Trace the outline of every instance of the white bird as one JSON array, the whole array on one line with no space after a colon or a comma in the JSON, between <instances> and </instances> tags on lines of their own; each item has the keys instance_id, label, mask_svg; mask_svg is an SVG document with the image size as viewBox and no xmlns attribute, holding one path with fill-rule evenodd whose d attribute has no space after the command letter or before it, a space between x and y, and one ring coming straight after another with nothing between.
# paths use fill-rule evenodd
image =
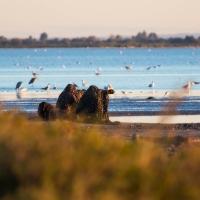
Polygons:
<instances>
[{"instance_id":1,"label":"white bird","mask_svg":"<svg viewBox=\"0 0 200 200\"><path fill-rule=\"evenodd\" d=\"M187 84L182 87L182 88L187 89L189 90L189 94L190 96L190 89L191 85L190 80Z\"/></svg>"},{"instance_id":2,"label":"white bird","mask_svg":"<svg viewBox=\"0 0 200 200\"><path fill-rule=\"evenodd\" d=\"M66 66L64 65L61 66L63 67L61 68L66 69Z\"/></svg>"},{"instance_id":3,"label":"white bird","mask_svg":"<svg viewBox=\"0 0 200 200\"><path fill-rule=\"evenodd\" d=\"M151 85L150 83L148 87L153 88L154 86L154 82L152 81Z\"/></svg>"},{"instance_id":4,"label":"white bird","mask_svg":"<svg viewBox=\"0 0 200 200\"><path fill-rule=\"evenodd\" d=\"M200 82L196 82L192 81L191 83L192 85L196 84L200 84Z\"/></svg>"},{"instance_id":5,"label":"white bird","mask_svg":"<svg viewBox=\"0 0 200 200\"><path fill-rule=\"evenodd\" d=\"M21 81L17 83L16 86L15 90L18 90L19 92L19 88L23 85L23 81L22 83Z\"/></svg>"},{"instance_id":6,"label":"white bird","mask_svg":"<svg viewBox=\"0 0 200 200\"><path fill-rule=\"evenodd\" d=\"M128 70L132 70L132 66L126 66L124 67Z\"/></svg>"},{"instance_id":7,"label":"white bird","mask_svg":"<svg viewBox=\"0 0 200 200\"><path fill-rule=\"evenodd\" d=\"M86 87L90 84L86 83L83 79L82 81L82 85Z\"/></svg>"},{"instance_id":8,"label":"white bird","mask_svg":"<svg viewBox=\"0 0 200 200\"><path fill-rule=\"evenodd\" d=\"M109 85L104 87L104 89L109 90L114 90L113 86L110 84Z\"/></svg>"},{"instance_id":9,"label":"white bird","mask_svg":"<svg viewBox=\"0 0 200 200\"><path fill-rule=\"evenodd\" d=\"M39 66L38 68L39 70L43 70L42 66Z\"/></svg>"},{"instance_id":10,"label":"white bird","mask_svg":"<svg viewBox=\"0 0 200 200\"><path fill-rule=\"evenodd\" d=\"M40 89L46 90L46 91L50 90L50 84L48 83L49 84L45 87Z\"/></svg>"},{"instance_id":11,"label":"white bird","mask_svg":"<svg viewBox=\"0 0 200 200\"><path fill-rule=\"evenodd\" d=\"M185 85L182 87L185 89L190 89L191 85L190 86L190 81Z\"/></svg>"},{"instance_id":12,"label":"white bird","mask_svg":"<svg viewBox=\"0 0 200 200\"><path fill-rule=\"evenodd\" d=\"M122 70L124 68L121 67L118 69Z\"/></svg>"},{"instance_id":13,"label":"white bird","mask_svg":"<svg viewBox=\"0 0 200 200\"><path fill-rule=\"evenodd\" d=\"M25 92L29 89L27 88L23 88L22 87L21 92Z\"/></svg>"},{"instance_id":14,"label":"white bird","mask_svg":"<svg viewBox=\"0 0 200 200\"><path fill-rule=\"evenodd\" d=\"M32 78L29 82L30 85L31 83L33 87L33 83L37 81L39 79L36 77L34 78Z\"/></svg>"},{"instance_id":15,"label":"white bird","mask_svg":"<svg viewBox=\"0 0 200 200\"><path fill-rule=\"evenodd\" d=\"M101 74L95 70L94 73L95 71L95 75L99 76Z\"/></svg>"},{"instance_id":16,"label":"white bird","mask_svg":"<svg viewBox=\"0 0 200 200\"><path fill-rule=\"evenodd\" d=\"M19 66L19 63L15 63L15 66Z\"/></svg>"},{"instance_id":17,"label":"white bird","mask_svg":"<svg viewBox=\"0 0 200 200\"><path fill-rule=\"evenodd\" d=\"M39 75L40 74L35 73L32 71L33 76L35 76L35 77Z\"/></svg>"},{"instance_id":18,"label":"white bird","mask_svg":"<svg viewBox=\"0 0 200 200\"><path fill-rule=\"evenodd\" d=\"M56 85L53 85L53 89L56 90L58 89Z\"/></svg>"},{"instance_id":19,"label":"white bird","mask_svg":"<svg viewBox=\"0 0 200 200\"><path fill-rule=\"evenodd\" d=\"M101 67L99 67L98 66L97 71L101 71Z\"/></svg>"}]
</instances>

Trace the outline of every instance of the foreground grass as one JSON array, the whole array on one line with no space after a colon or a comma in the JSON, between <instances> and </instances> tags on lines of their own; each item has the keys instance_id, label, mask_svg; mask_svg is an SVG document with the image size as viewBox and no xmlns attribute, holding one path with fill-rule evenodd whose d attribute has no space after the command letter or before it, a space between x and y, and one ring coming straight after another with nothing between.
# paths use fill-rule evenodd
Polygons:
<instances>
[{"instance_id":1,"label":"foreground grass","mask_svg":"<svg viewBox=\"0 0 200 200\"><path fill-rule=\"evenodd\" d=\"M199 171L200 163L200 150L196 147L186 148L172 157L168 157L162 148L151 142L147 142L138 140L134 142L104 137L99 134L98 130L88 131L83 130L73 124L63 121L59 121L51 123L37 123L28 121L25 116L14 115L11 113L0 114L0 198L7 200L11 199L30 200L34 199L55 200L61 200L65 199L70 200L117 200L130 199L145 200L152 199L156 200L187 199L200 199L200 175Z\"/></svg>"}]
</instances>

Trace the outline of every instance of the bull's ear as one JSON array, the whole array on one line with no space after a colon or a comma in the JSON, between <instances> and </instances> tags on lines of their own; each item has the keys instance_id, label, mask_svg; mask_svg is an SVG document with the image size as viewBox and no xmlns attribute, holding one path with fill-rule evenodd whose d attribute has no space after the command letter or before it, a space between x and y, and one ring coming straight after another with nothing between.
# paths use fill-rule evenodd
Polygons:
<instances>
[{"instance_id":1,"label":"bull's ear","mask_svg":"<svg viewBox=\"0 0 200 200\"><path fill-rule=\"evenodd\" d=\"M114 90L110 89L109 91L108 89L108 94L114 94L116 92Z\"/></svg>"}]
</instances>

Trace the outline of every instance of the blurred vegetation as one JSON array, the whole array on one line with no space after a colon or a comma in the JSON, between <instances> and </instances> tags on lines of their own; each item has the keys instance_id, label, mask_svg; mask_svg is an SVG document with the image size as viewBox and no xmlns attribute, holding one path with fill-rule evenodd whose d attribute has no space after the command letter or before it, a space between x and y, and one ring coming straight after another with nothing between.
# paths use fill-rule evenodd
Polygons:
<instances>
[{"instance_id":1,"label":"blurred vegetation","mask_svg":"<svg viewBox=\"0 0 200 200\"><path fill-rule=\"evenodd\" d=\"M0 199L7 200L12 200L16 199L25 200L45 199L46 200L61 200L65 199L72 200L117 200L130 199L145 200L149 199L158 200L171 200L175 199L188 200L197 200L200 196L200 175L199 171L200 161L200 149L194 146L186 147L169 157L164 149L154 143L141 140L127 141L102 135L98 130L88 130L67 121L58 121L49 123L41 122L28 121L26 115L15 115L10 112L0 114Z\"/></svg>"},{"instance_id":2,"label":"blurred vegetation","mask_svg":"<svg viewBox=\"0 0 200 200\"><path fill-rule=\"evenodd\" d=\"M165 39L163 38L159 38L156 33L151 33L147 34L144 30L143 32L139 32L136 36L127 37L123 37L119 35L112 35L106 39L100 39L94 36L75 38L56 38L48 39L48 34L44 32L41 34L39 39L36 39L31 36L25 39L17 38L8 39L4 36L0 36L0 48L24 48L57 47L112 47L179 47L200 46L200 35L198 38L194 38L194 36L189 36L189 35L184 38L178 37Z\"/></svg>"}]
</instances>

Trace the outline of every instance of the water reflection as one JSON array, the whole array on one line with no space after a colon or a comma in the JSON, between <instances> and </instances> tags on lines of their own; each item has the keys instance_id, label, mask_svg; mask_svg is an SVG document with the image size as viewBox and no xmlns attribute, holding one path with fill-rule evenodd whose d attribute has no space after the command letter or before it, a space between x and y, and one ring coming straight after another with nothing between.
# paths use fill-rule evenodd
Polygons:
<instances>
[{"instance_id":1,"label":"water reflection","mask_svg":"<svg viewBox=\"0 0 200 200\"><path fill-rule=\"evenodd\" d=\"M20 99L28 97L27 96L27 94L23 92L17 92L16 95L17 99Z\"/></svg>"}]
</instances>

